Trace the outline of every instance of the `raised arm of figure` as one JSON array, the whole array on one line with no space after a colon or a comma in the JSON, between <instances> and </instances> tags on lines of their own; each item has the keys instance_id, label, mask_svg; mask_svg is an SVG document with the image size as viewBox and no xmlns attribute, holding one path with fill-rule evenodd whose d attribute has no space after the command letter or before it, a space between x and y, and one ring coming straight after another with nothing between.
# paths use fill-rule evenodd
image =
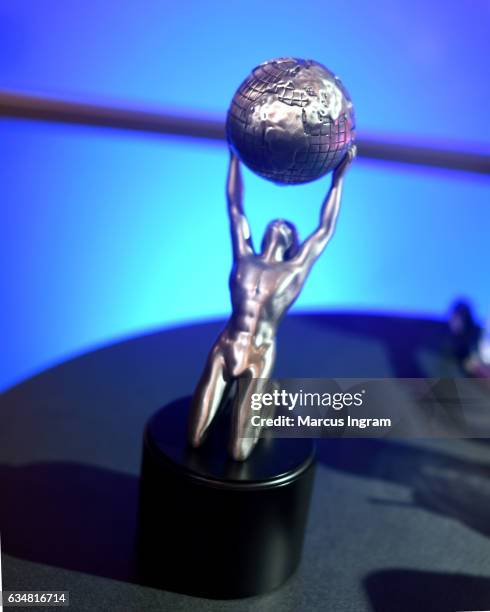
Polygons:
<instances>
[{"instance_id":1,"label":"raised arm of figure","mask_svg":"<svg viewBox=\"0 0 490 612\"><path fill-rule=\"evenodd\" d=\"M340 206L344 177L347 170L356 155L356 149L355 144L351 146L339 165L334 172L330 188L322 206L319 226L303 243L294 259L295 262L305 267L308 271L323 251L334 233Z\"/></svg>"},{"instance_id":2,"label":"raised arm of figure","mask_svg":"<svg viewBox=\"0 0 490 612\"><path fill-rule=\"evenodd\" d=\"M254 253L251 237L249 225L243 209L243 183L241 174L240 163L236 155L230 150L230 159L227 184L227 198L234 259L238 259L244 256L249 255Z\"/></svg>"}]
</instances>

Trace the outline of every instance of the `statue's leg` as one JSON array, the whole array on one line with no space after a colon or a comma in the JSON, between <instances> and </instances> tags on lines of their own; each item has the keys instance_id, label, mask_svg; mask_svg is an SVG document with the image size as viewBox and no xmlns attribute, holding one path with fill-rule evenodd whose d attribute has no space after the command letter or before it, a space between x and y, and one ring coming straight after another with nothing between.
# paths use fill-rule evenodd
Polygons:
<instances>
[{"instance_id":1,"label":"statue's leg","mask_svg":"<svg viewBox=\"0 0 490 612\"><path fill-rule=\"evenodd\" d=\"M252 398L254 394L259 394L270 391L269 377L272 373L274 358L274 349L272 345L269 350L255 362L250 365L242 378L240 376L238 396L236 400L232 417L232 427L230 441L230 453L235 460L242 461L247 459L258 441L262 427L252 426L252 417L255 415L268 418L274 414L274 406L265 407L259 411L252 410Z\"/></svg>"},{"instance_id":2,"label":"statue's leg","mask_svg":"<svg viewBox=\"0 0 490 612\"><path fill-rule=\"evenodd\" d=\"M189 438L190 444L194 447L199 447L205 438L209 427L217 412L227 387L228 379L226 372L225 360L222 352L218 345L215 345L209 356L202 376L197 386L191 403L189 429Z\"/></svg>"}]
</instances>

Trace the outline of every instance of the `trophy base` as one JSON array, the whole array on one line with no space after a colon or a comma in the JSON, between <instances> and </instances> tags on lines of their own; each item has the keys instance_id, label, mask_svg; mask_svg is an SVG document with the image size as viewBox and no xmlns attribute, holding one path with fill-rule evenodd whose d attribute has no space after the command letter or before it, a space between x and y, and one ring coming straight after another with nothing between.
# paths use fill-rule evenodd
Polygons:
<instances>
[{"instance_id":1,"label":"trophy base","mask_svg":"<svg viewBox=\"0 0 490 612\"><path fill-rule=\"evenodd\" d=\"M279 587L297 569L300 559L314 475L314 445L309 439L261 439L249 459L244 462L235 462L227 456L229 409L219 415L202 447L194 450L187 443L187 424L190 396L175 401L158 411L150 420L145 428L140 491L138 554L141 577L146 584L171 591L217 599L230 599L257 595Z\"/></svg>"}]
</instances>

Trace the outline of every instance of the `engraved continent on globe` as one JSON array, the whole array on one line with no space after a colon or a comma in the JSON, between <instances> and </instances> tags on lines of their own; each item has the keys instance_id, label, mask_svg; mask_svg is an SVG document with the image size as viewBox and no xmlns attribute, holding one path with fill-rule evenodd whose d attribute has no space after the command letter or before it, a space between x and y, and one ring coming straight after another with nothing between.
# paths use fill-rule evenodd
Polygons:
<instances>
[{"instance_id":1,"label":"engraved continent on globe","mask_svg":"<svg viewBox=\"0 0 490 612\"><path fill-rule=\"evenodd\" d=\"M339 79L324 66L314 61L291 58L281 58L268 61L256 67L235 93L227 117L227 136L229 142L243 163L260 176L279 184L297 184L312 181L335 169L355 139L355 123L353 107L349 94Z\"/></svg>"}]
</instances>

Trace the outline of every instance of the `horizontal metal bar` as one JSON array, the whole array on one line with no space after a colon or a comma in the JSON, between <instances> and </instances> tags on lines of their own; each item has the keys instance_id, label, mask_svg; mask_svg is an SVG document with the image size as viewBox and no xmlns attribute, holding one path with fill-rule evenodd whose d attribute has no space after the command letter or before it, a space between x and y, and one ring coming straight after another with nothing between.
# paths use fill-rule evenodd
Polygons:
<instances>
[{"instance_id":1,"label":"horizontal metal bar","mask_svg":"<svg viewBox=\"0 0 490 612\"><path fill-rule=\"evenodd\" d=\"M125 129L163 134L179 135L204 139L221 140L225 138L224 123L221 121L174 115L158 112L128 108L98 105L73 101L28 95L0 90L0 116L49 121L103 127Z\"/></svg>"},{"instance_id":2,"label":"horizontal metal bar","mask_svg":"<svg viewBox=\"0 0 490 612\"><path fill-rule=\"evenodd\" d=\"M0 117L28 119L131 130L212 140L225 140L224 122L220 120L213 120L189 116L181 116L147 110L112 106L106 106L0 90ZM490 174L490 155L440 148L415 146L407 143L392 143L375 139L359 138L358 143L358 152L360 157L444 168L486 174Z\"/></svg>"}]
</instances>

